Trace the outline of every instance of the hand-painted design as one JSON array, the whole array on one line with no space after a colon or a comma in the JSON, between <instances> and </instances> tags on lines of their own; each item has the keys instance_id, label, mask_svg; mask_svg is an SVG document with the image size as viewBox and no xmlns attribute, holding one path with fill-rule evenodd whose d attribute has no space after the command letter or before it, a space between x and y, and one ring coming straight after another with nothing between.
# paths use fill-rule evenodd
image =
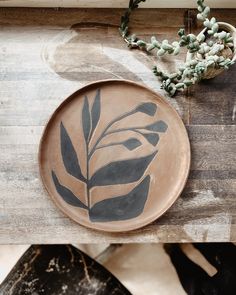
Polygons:
<instances>
[{"instance_id":1,"label":"hand-painted design","mask_svg":"<svg viewBox=\"0 0 236 295\"><path fill-rule=\"evenodd\" d=\"M87 142L90 135L91 123L90 113L89 108L88 100L87 96L85 96L83 109L82 110L82 121L83 127L84 137L86 141Z\"/></svg>"},{"instance_id":2,"label":"hand-painted design","mask_svg":"<svg viewBox=\"0 0 236 295\"><path fill-rule=\"evenodd\" d=\"M52 171L52 177L57 191L62 197L64 201L73 206L82 208L87 209L88 209L86 205L81 202L72 192L72 191L67 188L60 183L54 171Z\"/></svg>"},{"instance_id":3,"label":"hand-painted design","mask_svg":"<svg viewBox=\"0 0 236 295\"><path fill-rule=\"evenodd\" d=\"M90 219L91 221L102 222L114 221L125 220L137 217L142 213L144 206L146 202L149 190L150 180L150 176L148 175L132 190L127 194L123 196L113 197L115 198L106 199L97 203L93 206L89 212Z\"/></svg>"},{"instance_id":4,"label":"hand-painted design","mask_svg":"<svg viewBox=\"0 0 236 295\"><path fill-rule=\"evenodd\" d=\"M90 170L90 160L97 150L119 145L130 151L134 150L141 146L142 142L136 137L132 137L126 140L107 144L102 144L102 140L108 135L131 130L134 134L143 136L148 143L155 147L159 141L159 133L165 133L168 127L166 123L160 120L145 126L138 126L116 129L110 129L114 124L136 113L143 113L151 117L155 115L157 108L156 104L151 102L141 104L130 111L119 116L111 121L102 132L92 147L89 146L100 119L101 111L101 94L100 89L98 89L90 111L89 103L87 96L85 96L82 111L82 119L83 135L86 148L86 176L83 175L75 149L68 133L62 122L60 128L61 152L66 172L86 184L87 200L87 204L85 204L67 188L60 183L54 171L52 171L52 178L57 191L66 203L73 206L88 210L90 220L93 222L101 222L127 220L139 216L143 211L148 196L150 183L150 175L146 175L143 179L145 172L157 153L157 150L143 157L116 161L109 163L91 174ZM90 190L96 186L103 186L134 183L140 181L129 193L123 196L114 197L95 203L92 207L90 204Z\"/></svg>"},{"instance_id":5,"label":"hand-painted design","mask_svg":"<svg viewBox=\"0 0 236 295\"><path fill-rule=\"evenodd\" d=\"M96 171L90 179L89 184L90 189L95 186L101 186L121 184L126 184L134 182L139 180L143 175L146 169L150 163L157 153L156 151L150 155L144 157L133 159L112 162Z\"/></svg>"},{"instance_id":6,"label":"hand-painted design","mask_svg":"<svg viewBox=\"0 0 236 295\"><path fill-rule=\"evenodd\" d=\"M95 97L94 104L93 104L91 112L92 125L90 140L92 135L93 134L96 127L100 118L101 101L100 98L100 89L98 89Z\"/></svg>"},{"instance_id":7,"label":"hand-painted design","mask_svg":"<svg viewBox=\"0 0 236 295\"><path fill-rule=\"evenodd\" d=\"M156 146L159 140L159 135L155 133L144 133L138 130L136 130L136 132L141 134L148 142L154 146Z\"/></svg>"},{"instance_id":8,"label":"hand-painted design","mask_svg":"<svg viewBox=\"0 0 236 295\"><path fill-rule=\"evenodd\" d=\"M138 139L134 138L130 138L130 139L120 142L116 142L108 144L98 146L97 149L100 149L105 147L109 147L117 145L122 145L126 148L131 151L142 145L142 144Z\"/></svg>"},{"instance_id":9,"label":"hand-painted design","mask_svg":"<svg viewBox=\"0 0 236 295\"><path fill-rule=\"evenodd\" d=\"M74 148L70 138L63 124L61 123L60 129L61 145L61 150L63 162L67 172L76 178L84 182L86 182L86 180L81 171L81 170L77 156L76 152Z\"/></svg>"}]
</instances>

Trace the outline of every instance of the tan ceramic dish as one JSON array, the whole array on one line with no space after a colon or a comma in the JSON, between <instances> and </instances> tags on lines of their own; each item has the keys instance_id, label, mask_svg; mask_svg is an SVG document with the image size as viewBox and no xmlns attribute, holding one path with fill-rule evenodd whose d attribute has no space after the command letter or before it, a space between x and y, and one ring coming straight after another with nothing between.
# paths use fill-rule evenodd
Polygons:
<instances>
[{"instance_id":1,"label":"tan ceramic dish","mask_svg":"<svg viewBox=\"0 0 236 295\"><path fill-rule=\"evenodd\" d=\"M190 169L190 145L185 127L177 113L165 100L153 91L133 82L121 80L107 80L93 83L80 89L64 101L55 111L45 129L41 141L39 151L39 163L42 180L49 194L58 207L68 216L80 224L95 229L112 232L118 232L127 231L139 228L153 221L162 215L174 202L183 190Z\"/></svg>"}]
</instances>

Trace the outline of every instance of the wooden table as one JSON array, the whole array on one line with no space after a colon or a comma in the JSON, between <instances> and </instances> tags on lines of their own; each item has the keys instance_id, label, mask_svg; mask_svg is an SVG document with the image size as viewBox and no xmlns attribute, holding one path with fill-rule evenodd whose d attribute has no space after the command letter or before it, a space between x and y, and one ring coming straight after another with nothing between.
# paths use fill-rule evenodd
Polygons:
<instances>
[{"instance_id":1,"label":"wooden table","mask_svg":"<svg viewBox=\"0 0 236 295\"><path fill-rule=\"evenodd\" d=\"M117 29L123 9L34 9L0 8L0 73L1 77L0 96L0 243L28 244L37 243L105 243L148 242L191 242L236 241L236 67L213 80L204 82L193 88L187 93L168 100L178 111L187 127L191 143L192 155L191 172L183 194L166 214L158 220L142 229L127 233L115 234L103 233L87 229L75 223L65 216L56 208L43 188L39 175L37 157L39 141L45 124L54 110L66 97L85 84L99 79L124 78L140 82L163 94L159 88L160 84L156 80L151 71L154 57L137 50L130 51L120 38ZM132 28L146 39L151 32L161 38L175 39L178 28L184 26L189 31L197 30L194 11L190 10L172 9L173 10L139 9L132 19ZM236 25L236 10L218 10L213 12L219 20L229 22ZM160 67L173 68L185 59L184 53L166 64L165 59L158 61Z\"/></svg>"}]
</instances>

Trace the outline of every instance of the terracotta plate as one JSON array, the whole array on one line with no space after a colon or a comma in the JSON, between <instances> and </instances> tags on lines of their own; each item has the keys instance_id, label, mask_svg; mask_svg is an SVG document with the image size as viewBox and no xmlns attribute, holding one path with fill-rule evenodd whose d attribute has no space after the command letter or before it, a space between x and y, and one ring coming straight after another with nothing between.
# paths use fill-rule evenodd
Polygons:
<instances>
[{"instance_id":1,"label":"terracotta plate","mask_svg":"<svg viewBox=\"0 0 236 295\"><path fill-rule=\"evenodd\" d=\"M91 84L77 91L63 102L55 112L47 125L42 138L39 153L40 172L46 189L58 207L67 215L82 225L92 228L107 231L126 231L139 228L153 221L167 210L173 203L182 191L188 175L190 163L190 147L188 137L184 126L176 111L161 97L151 90L132 82L120 80L107 80Z\"/></svg>"}]
</instances>

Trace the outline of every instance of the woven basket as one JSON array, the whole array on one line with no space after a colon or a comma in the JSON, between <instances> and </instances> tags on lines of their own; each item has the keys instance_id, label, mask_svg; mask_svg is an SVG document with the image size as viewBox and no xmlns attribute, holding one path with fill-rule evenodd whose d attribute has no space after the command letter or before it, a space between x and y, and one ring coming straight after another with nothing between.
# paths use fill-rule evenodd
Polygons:
<instances>
[{"instance_id":1,"label":"woven basket","mask_svg":"<svg viewBox=\"0 0 236 295\"><path fill-rule=\"evenodd\" d=\"M230 24L223 22L218 22L219 26L220 29L231 33L233 38L234 48L233 52L230 48L226 49L225 49L221 52L223 57L233 59L231 60L236 61L236 28ZM209 67L207 71L203 76L202 78L205 79L210 79L215 77L220 74L225 70L223 69L216 68L213 66L211 67ZM187 52L186 60L187 62L190 61L195 58L196 54L197 53L193 53ZM207 28L205 28L200 32L199 36L201 34L205 34Z\"/></svg>"}]
</instances>

